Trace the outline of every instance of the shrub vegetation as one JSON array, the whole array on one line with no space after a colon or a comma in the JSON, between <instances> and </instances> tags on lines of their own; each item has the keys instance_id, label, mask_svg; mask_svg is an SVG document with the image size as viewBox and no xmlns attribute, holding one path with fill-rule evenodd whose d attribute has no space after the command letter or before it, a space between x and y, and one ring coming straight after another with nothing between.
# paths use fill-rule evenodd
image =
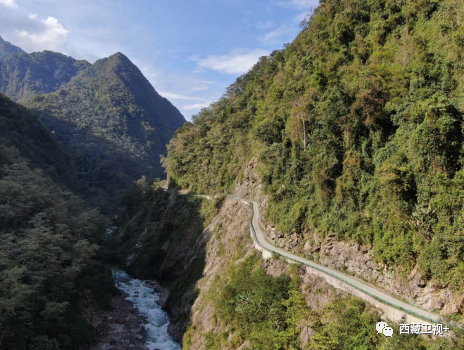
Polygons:
<instances>
[{"instance_id":1,"label":"shrub vegetation","mask_svg":"<svg viewBox=\"0 0 464 350\"><path fill-rule=\"evenodd\" d=\"M266 216L282 231L302 231L315 228L323 233L336 232L339 240L350 240L374 246L377 260L407 274L416 264L425 275L457 290L464 288L464 227L463 110L464 76L463 64L464 32L460 23L464 10L464 4L457 0L324 0L307 21L302 23L303 29L292 43L266 57L262 57L256 65L229 87L222 98L195 116L176 133L170 144L168 157L163 160L169 175L182 185L200 193L228 193L243 176L246 164L254 156L259 158L263 189L270 198Z\"/></svg>"}]
</instances>

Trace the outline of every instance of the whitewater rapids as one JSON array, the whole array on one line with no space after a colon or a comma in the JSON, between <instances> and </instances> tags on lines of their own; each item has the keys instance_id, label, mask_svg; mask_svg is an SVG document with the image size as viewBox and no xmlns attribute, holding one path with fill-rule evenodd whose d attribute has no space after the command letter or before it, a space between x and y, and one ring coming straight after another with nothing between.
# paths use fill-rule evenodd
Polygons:
<instances>
[{"instance_id":1,"label":"whitewater rapids","mask_svg":"<svg viewBox=\"0 0 464 350\"><path fill-rule=\"evenodd\" d=\"M143 325L146 331L146 341L144 345L151 350L181 350L181 346L172 339L168 332L169 320L168 314L162 310L159 304L159 295L151 288L145 285L143 281L133 278L124 272L114 272L114 277L117 287L128 295L125 299L132 302L140 314L146 319L146 323Z\"/></svg>"}]
</instances>

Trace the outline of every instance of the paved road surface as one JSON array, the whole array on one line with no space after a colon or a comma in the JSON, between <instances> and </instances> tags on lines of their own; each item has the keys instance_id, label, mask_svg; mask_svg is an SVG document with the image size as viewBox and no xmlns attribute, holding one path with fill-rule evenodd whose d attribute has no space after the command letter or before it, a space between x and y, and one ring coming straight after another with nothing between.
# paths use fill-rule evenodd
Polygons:
<instances>
[{"instance_id":1,"label":"paved road surface","mask_svg":"<svg viewBox=\"0 0 464 350\"><path fill-rule=\"evenodd\" d=\"M248 200L237 197L229 197L252 203L253 207L252 230L254 229L254 238L261 247L268 251L277 253L287 258L292 260L314 268L331 276L337 278L371 296L381 301L391 305L413 315L418 316L426 320L438 323L442 323L440 316L436 314L424 310L397 299L387 294L378 288L368 283L330 268L321 265L309 260L305 259L285 250L274 246L266 240L266 234L260 227L259 223L261 218L258 203L253 201Z\"/></svg>"}]
</instances>

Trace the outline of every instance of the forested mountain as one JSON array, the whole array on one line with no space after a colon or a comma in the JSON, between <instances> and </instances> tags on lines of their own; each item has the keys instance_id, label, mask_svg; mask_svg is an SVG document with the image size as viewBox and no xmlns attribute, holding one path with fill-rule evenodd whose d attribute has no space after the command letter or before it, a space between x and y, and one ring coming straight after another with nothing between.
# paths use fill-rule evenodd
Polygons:
<instances>
[{"instance_id":1,"label":"forested mountain","mask_svg":"<svg viewBox=\"0 0 464 350\"><path fill-rule=\"evenodd\" d=\"M32 112L5 97L0 94L0 349L77 349L91 342L90 335L91 329L81 314L79 302L84 295L99 301L101 307L107 306L110 300L112 289L111 271L103 263L106 250L105 231L109 224L108 220L96 210L88 209L85 204L72 193L64 190L63 184L68 185L75 180L75 172L67 156L52 134Z\"/></svg>"},{"instance_id":2,"label":"forested mountain","mask_svg":"<svg viewBox=\"0 0 464 350\"><path fill-rule=\"evenodd\" d=\"M59 53L49 51L37 52L29 54L22 51L20 53L10 54L0 62L0 92L17 101L23 101L37 94L49 93L55 91L61 86L66 83L80 71L91 65L86 61L79 61Z\"/></svg>"},{"instance_id":3,"label":"forested mountain","mask_svg":"<svg viewBox=\"0 0 464 350\"><path fill-rule=\"evenodd\" d=\"M166 146L175 130L183 124L185 120L178 110L168 101L158 94L136 66L122 54L118 53L108 58L100 60L80 73L67 84L54 93L37 96L26 102L56 134L70 153L78 170L78 175L82 182L87 184L86 197L91 198L93 204L102 207L111 207L115 200L132 182L144 176L153 177L164 177L159 158L159 154L166 154Z\"/></svg>"},{"instance_id":4,"label":"forested mountain","mask_svg":"<svg viewBox=\"0 0 464 350\"><path fill-rule=\"evenodd\" d=\"M4 146L16 148L22 156L30 162L30 166L41 170L56 182L68 187L76 189L77 173L75 167L72 165L70 157L58 142L55 137L45 125L41 122L39 118L26 108L14 102L7 97L0 94L0 138Z\"/></svg>"},{"instance_id":5,"label":"forested mountain","mask_svg":"<svg viewBox=\"0 0 464 350\"><path fill-rule=\"evenodd\" d=\"M123 55L118 53L93 65L50 51L28 54L1 41L4 54L11 53L0 62L0 90L11 97L0 94L0 349L44 349L51 350L88 348L92 341L92 328L82 315L83 301L96 312L100 308L109 308L114 289L109 264L114 262L110 256L115 237L105 233L111 222L94 207L100 207L103 212L113 214L121 193L143 176L164 176L158 156L166 153L166 145L174 132L185 120L175 107L159 95L136 67Z\"/></svg>"},{"instance_id":6,"label":"forested mountain","mask_svg":"<svg viewBox=\"0 0 464 350\"><path fill-rule=\"evenodd\" d=\"M463 2L458 0L323 0L292 43L264 58L227 89L223 97L185 123L179 111L157 93L137 67L121 52L91 64L50 52L30 54L14 52L1 61L0 89L27 107L0 96L0 349L77 349L90 343L88 324L82 318L80 301L90 299L106 306L112 291L111 274L106 264L124 261L126 270L141 278L157 278L172 290L165 306L174 314L172 322L185 349L245 348L268 349L462 349L462 332L458 328L451 337L402 336L389 338L375 332L374 323L385 315L360 300L344 296L304 268L273 256L263 262L251 239L249 223L252 212L246 203L224 196L231 193L257 193L260 187L266 224L284 245L291 240L293 250L312 244L309 233L318 233L318 246L332 249L338 240L357 247L385 280L418 278L417 288L430 289L427 307L432 312L437 293L458 298L451 320L462 320L464 287L464 60ZM173 133L163 162L171 181L167 192L158 181L139 180L123 197L121 192L142 176L162 177L159 158ZM110 222L91 206L116 214L119 238L104 233ZM320 260L318 250L303 250L308 259ZM66 190L74 185L85 202ZM178 185L192 193L177 193ZM115 240L119 247L108 255Z\"/></svg>"},{"instance_id":7,"label":"forested mountain","mask_svg":"<svg viewBox=\"0 0 464 350\"><path fill-rule=\"evenodd\" d=\"M27 105L41 112L44 117L48 116L71 123L83 132L96 135L122 148L134 157L149 161L151 166L160 169L158 155L165 153L162 149L169 141L175 130L181 126L185 120L175 107L158 94L136 66L120 52L108 58L100 60L72 79L72 81L55 93L33 98ZM50 122L45 121L54 130L55 126Z\"/></svg>"},{"instance_id":8,"label":"forested mountain","mask_svg":"<svg viewBox=\"0 0 464 350\"><path fill-rule=\"evenodd\" d=\"M110 211L122 191L142 176L153 177L164 177L164 172L160 164L159 155L165 155L167 145L175 130L184 124L185 120L178 110L166 99L159 95L140 71L127 57L120 53L98 61L92 65L85 61L78 61L70 57L50 51L45 51L30 54L22 53L10 55L0 62L0 91L34 110L62 143L69 154L76 169L81 194L95 205Z\"/></svg>"},{"instance_id":9,"label":"forested mountain","mask_svg":"<svg viewBox=\"0 0 464 350\"><path fill-rule=\"evenodd\" d=\"M12 54L16 54L25 53L21 48L17 47L6 41L0 36L0 60L2 60L8 56Z\"/></svg>"},{"instance_id":10,"label":"forested mountain","mask_svg":"<svg viewBox=\"0 0 464 350\"><path fill-rule=\"evenodd\" d=\"M294 42L260 61L228 88L223 98L198 114L178 131L171 142L165 163L169 176L179 184L200 193L228 192L243 178L246 165L252 157L257 157L264 190L268 197L267 219L276 224L278 230L294 234L316 229L322 236L332 232L339 240L353 241L373 247L377 261L406 275L415 267L427 278L460 293L464 290L462 275L464 268L464 193L463 104L464 98L463 67L464 30L460 22L464 12L464 2L455 0L436 1L432 0L327 0L322 2Z\"/></svg>"}]
</instances>

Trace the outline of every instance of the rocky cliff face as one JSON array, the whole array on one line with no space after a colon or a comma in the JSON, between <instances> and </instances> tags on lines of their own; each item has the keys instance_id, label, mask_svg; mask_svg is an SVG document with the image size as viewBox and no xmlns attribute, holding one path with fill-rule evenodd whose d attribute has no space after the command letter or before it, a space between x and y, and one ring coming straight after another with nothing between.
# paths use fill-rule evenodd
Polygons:
<instances>
[{"instance_id":1,"label":"rocky cliff face","mask_svg":"<svg viewBox=\"0 0 464 350\"><path fill-rule=\"evenodd\" d=\"M259 202L262 198L262 190L261 192L262 185L261 178L258 173L256 169L258 162L257 158L252 158L249 162L245 169L244 178L236 186L235 190L235 194L243 198L254 200Z\"/></svg>"},{"instance_id":2,"label":"rocky cliff face","mask_svg":"<svg viewBox=\"0 0 464 350\"><path fill-rule=\"evenodd\" d=\"M360 245L354 242L337 241L337 233L330 233L324 238L315 230L302 233L287 233L276 231L273 224L268 222L261 222L268 233L268 241L279 247L283 248L303 256L312 256L317 261L322 264L358 277L384 289L393 295L406 300L414 305L430 311L438 311L443 315L462 313L464 309L464 295L454 292L447 286L436 283L432 280L428 280L415 267L408 276L402 275L392 267L377 263L374 258L374 251L369 247ZM249 163L246 169L244 180L237 186L236 191L240 196L251 199L260 200L261 210L265 211L267 201L265 197L260 195L261 181L256 169L258 162L254 157Z\"/></svg>"},{"instance_id":3,"label":"rocky cliff face","mask_svg":"<svg viewBox=\"0 0 464 350\"><path fill-rule=\"evenodd\" d=\"M261 255L254 247L250 231L251 208L249 204L238 200L225 200L219 212L205 230L199 241L207 242L206 247L205 266L203 272L203 276L196 285L198 296L193 305L190 312L190 324L184 339L184 348L194 350L208 350L208 334L229 333L229 327L217 318L213 300L217 297L225 283L224 274L232 265L239 265L249 257ZM317 309L338 298L342 297L345 293L334 288L319 277L307 273L303 267L298 270L302 281L301 291L309 308ZM244 179L236 186L235 194L245 198L259 200L261 196L260 186L261 182L256 170L257 160L252 158L246 169ZM278 258L262 260L261 265L269 275L279 276L288 272L290 265L285 261ZM307 344L312 333L311 327L303 324L300 339L302 348ZM237 347L233 346L234 333L230 333L228 337L228 346L223 349L246 349L249 344L246 340Z\"/></svg>"},{"instance_id":4,"label":"rocky cliff face","mask_svg":"<svg viewBox=\"0 0 464 350\"><path fill-rule=\"evenodd\" d=\"M189 323L191 307L198 293L195 287L196 282L202 277L205 261L205 254L212 231L204 225L217 209L214 200L203 200L201 197L177 193L177 188L172 188L166 191L160 188L153 189L147 188L143 190L139 190L125 199L126 206L121 210L121 220L118 224L125 257L125 267L128 273L137 278L157 280L162 285L169 288L169 297L164 305L164 309L171 315L169 330L175 340L180 342Z\"/></svg>"},{"instance_id":5,"label":"rocky cliff face","mask_svg":"<svg viewBox=\"0 0 464 350\"><path fill-rule=\"evenodd\" d=\"M436 283L432 280L427 280L415 267L408 276L403 276L391 267L377 263L374 259L374 252L368 247L352 242L337 241L337 235L332 233L323 238L317 231L300 234L294 233L288 236L281 232L275 231L271 224L267 224L268 240L277 246L304 256L313 256L315 260L324 265L358 277L380 287L393 295L406 300L411 304L430 311L438 311L443 315L461 313L464 309L464 296L454 293L447 286Z\"/></svg>"},{"instance_id":6,"label":"rocky cliff face","mask_svg":"<svg viewBox=\"0 0 464 350\"><path fill-rule=\"evenodd\" d=\"M287 233L276 231L274 225L269 222L261 222L268 233L268 241L275 245L303 256L312 256L318 262L324 265L347 273L356 276L384 289L393 295L406 300L411 304L430 311L438 311L443 315L462 313L464 309L464 296L454 292L447 286L436 283L432 280L428 280L415 267L408 276L404 276L391 267L377 263L374 258L374 251L369 247L360 245L354 242L337 241L337 233L329 233L326 237L322 237L316 230L300 233ZM260 195L261 181L256 169L258 162L254 157L249 163L246 169L244 180L237 185L236 192L243 197L257 200L261 199L261 210L265 211L267 201L265 197Z\"/></svg>"},{"instance_id":7,"label":"rocky cliff face","mask_svg":"<svg viewBox=\"0 0 464 350\"><path fill-rule=\"evenodd\" d=\"M219 334L226 334L228 338L223 343L222 349L246 349L249 344L246 340L237 345L234 333L229 325L218 317L215 301L227 283L227 271L233 266L238 266L251 257L259 257L260 253L255 249L250 233L249 223L251 218L251 209L249 204L238 200L226 199L217 213L200 235L193 239L167 243L163 248L175 253L176 259L171 261L182 265L185 273L193 260L201 258L204 251L202 274L194 286L186 291L176 304L172 304L170 309L173 319L170 329L178 341L183 338L183 349L205 350L211 347L210 338ZM299 234L295 233L287 234L276 231L271 223L261 222L269 233L268 239L276 245L304 256L312 256L321 263L357 276L381 287L395 295L423 308L431 310L440 310L444 315L461 311L460 299L445 286L439 286L425 279L417 270L413 270L409 276L403 276L394 270L376 263L371 248L353 243L336 241L337 235L332 233L324 237L314 231ZM297 271L301 279L300 291L304 296L308 308L317 313L327 304L344 297L346 293L333 287L322 278L307 272L306 268L298 267ZM261 211L266 209L267 201L260 191L261 181L257 169L258 161L253 158L247 166L243 179L235 188L236 195L261 202ZM275 256L268 260L256 259L269 275L276 276L289 273L292 264ZM311 323L301 325L300 341L302 349L307 345L314 331ZM378 316L383 313L378 310Z\"/></svg>"},{"instance_id":8,"label":"rocky cliff face","mask_svg":"<svg viewBox=\"0 0 464 350\"><path fill-rule=\"evenodd\" d=\"M224 284L224 273L232 265L239 265L249 257L260 254L254 247L250 233L249 222L251 218L251 208L248 204L238 200L226 200L219 213L205 231L204 237L206 240L209 232L214 232L210 236L207 246L203 276L196 285L198 289L198 297L193 305L191 312L191 323L188 331L184 338L184 342L187 349L196 350L208 350L207 340L209 332L218 333L228 332L228 326L217 319L213 299L219 294L220 286ZM305 269L301 268L299 272L303 282L301 289L309 308L317 309L341 296L345 293L337 290L328 284L321 278L306 273ZM290 266L286 261L279 259L262 260L262 266L271 276L278 276L288 272ZM300 338L303 347L308 342L312 332L310 327L304 326ZM246 180L239 186L241 190L246 191ZM245 349L249 343L244 342L237 349ZM229 341L233 342L234 334L229 334ZM253 174L253 167L249 168L249 174ZM236 347L227 347L223 349L230 349Z\"/></svg>"}]
</instances>

